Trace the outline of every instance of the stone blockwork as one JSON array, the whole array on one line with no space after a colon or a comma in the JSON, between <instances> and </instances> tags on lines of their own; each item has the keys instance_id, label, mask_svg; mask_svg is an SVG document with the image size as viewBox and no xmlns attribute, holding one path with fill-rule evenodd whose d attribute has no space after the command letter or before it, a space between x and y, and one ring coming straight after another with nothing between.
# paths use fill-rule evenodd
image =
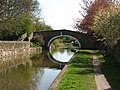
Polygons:
<instances>
[{"instance_id":1,"label":"stone blockwork","mask_svg":"<svg viewBox=\"0 0 120 90\"><path fill-rule=\"evenodd\" d=\"M77 40L78 40L81 45L81 47L79 48L84 49L98 49L97 42L96 43L96 38L95 38L91 35L90 35L76 31L64 30L54 30L50 31L44 31L34 32L34 35L32 36L36 37L34 36L38 37L39 36L38 40L39 38L40 40L40 36L42 40L40 41L44 42L42 46L43 49L49 49L51 43L56 39L60 37L69 36L73 37Z\"/></svg>"},{"instance_id":2,"label":"stone blockwork","mask_svg":"<svg viewBox=\"0 0 120 90\"><path fill-rule=\"evenodd\" d=\"M15 54L19 54L31 51L36 50L35 48L30 48L30 43L27 41L0 41L0 57L10 56Z\"/></svg>"}]
</instances>

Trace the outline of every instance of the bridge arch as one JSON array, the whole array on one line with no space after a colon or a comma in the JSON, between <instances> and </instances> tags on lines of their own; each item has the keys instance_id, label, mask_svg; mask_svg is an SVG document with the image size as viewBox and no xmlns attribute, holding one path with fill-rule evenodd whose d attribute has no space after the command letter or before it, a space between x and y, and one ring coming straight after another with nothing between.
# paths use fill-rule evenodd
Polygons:
<instances>
[{"instance_id":1,"label":"bridge arch","mask_svg":"<svg viewBox=\"0 0 120 90\"><path fill-rule=\"evenodd\" d=\"M79 47L80 48L81 48L81 44L79 40L76 38L72 36L68 35L61 35L63 34L55 36L54 37L50 39L47 45L47 47L50 47L51 43L56 39L62 37L67 37L75 39L78 43Z\"/></svg>"},{"instance_id":2,"label":"bridge arch","mask_svg":"<svg viewBox=\"0 0 120 90\"><path fill-rule=\"evenodd\" d=\"M95 38L91 35L86 34L78 32L79 31L73 31L67 30L63 29L65 30L59 30L45 31L38 31L33 33L33 36L37 36L38 39L39 37L40 42L41 42L43 43L39 46L42 46L42 49L48 50L49 48L49 47L53 41L54 40L60 37L64 37L63 36L67 37L71 37L75 39L77 42L78 40L79 47L82 49L97 49L98 47L98 42L96 42L96 38Z\"/></svg>"}]
</instances>

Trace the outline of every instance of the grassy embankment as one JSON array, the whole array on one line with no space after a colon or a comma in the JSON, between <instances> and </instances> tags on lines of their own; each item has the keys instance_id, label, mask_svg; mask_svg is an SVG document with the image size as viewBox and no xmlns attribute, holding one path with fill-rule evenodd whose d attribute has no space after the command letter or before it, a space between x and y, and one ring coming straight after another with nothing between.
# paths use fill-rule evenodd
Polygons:
<instances>
[{"instance_id":1,"label":"grassy embankment","mask_svg":"<svg viewBox=\"0 0 120 90\"><path fill-rule=\"evenodd\" d=\"M106 78L113 90L120 90L120 63L118 62L112 57L108 55L104 54L105 55L99 54L97 55L100 60L101 60L101 67L102 71L104 74Z\"/></svg>"},{"instance_id":2,"label":"grassy embankment","mask_svg":"<svg viewBox=\"0 0 120 90\"><path fill-rule=\"evenodd\" d=\"M92 62L92 57L90 53L88 52L90 51L82 51L78 52L72 59L72 62L70 63L66 72L61 79L60 84L59 82L58 90L96 90L96 85L95 85L93 69ZM96 55L101 62L100 64L102 71L106 78L113 90L120 90L120 63L116 61L113 57L109 56L106 54L102 54L98 51L96 51L97 54Z\"/></svg>"},{"instance_id":3,"label":"grassy embankment","mask_svg":"<svg viewBox=\"0 0 120 90\"><path fill-rule=\"evenodd\" d=\"M94 74L92 62L92 55L88 52L90 51L84 50L79 51L74 57L73 57L71 62L68 66L67 70L61 79L61 80L57 89L58 90L96 90L96 86L94 76Z\"/></svg>"}]
</instances>

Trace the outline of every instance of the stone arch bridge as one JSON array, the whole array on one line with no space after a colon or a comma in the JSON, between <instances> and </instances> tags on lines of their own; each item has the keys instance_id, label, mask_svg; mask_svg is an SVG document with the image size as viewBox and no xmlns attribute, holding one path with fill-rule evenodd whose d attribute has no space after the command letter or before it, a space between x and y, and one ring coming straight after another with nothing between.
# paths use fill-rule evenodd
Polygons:
<instances>
[{"instance_id":1,"label":"stone arch bridge","mask_svg":"<svg viewBox=\"0 0 120 90\"><path fill-rule=\"evenodd\" d=\"M35 35L42 37L42 41L44 42L42 46L43 49L49 49L51 43L56 39L60 37L71 37L76 39L79 43L79 48L84 49L96 49L97 48L95 38L92 37L92 36L78 32L78 31L63 30L54 30L50 31L42 31L34 32L34 36L37 36Z\"/></svg>"}]
</instances>

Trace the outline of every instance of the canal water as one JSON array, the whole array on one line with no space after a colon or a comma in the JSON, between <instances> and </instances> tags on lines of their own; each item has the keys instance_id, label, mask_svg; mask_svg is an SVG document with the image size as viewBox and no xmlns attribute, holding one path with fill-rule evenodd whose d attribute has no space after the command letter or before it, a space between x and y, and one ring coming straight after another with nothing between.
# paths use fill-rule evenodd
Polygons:
<instances>
[{"instance_id":1,"label":"canal water","mask_svg":"<svg viewBox=\"0 0 120 90\"><path fill-rule=\"evenodd\" d=\"M21 54L12 56L6 57L0 59L0 90L48 90L49 87L53 81L60 72L63 67L65 64L62 62L67 62L72 57L74 53L67 49L58 49L50 52L46 51L44 51L41 53L38 52L34 53Z\"/></svg>"}]
</instances>

